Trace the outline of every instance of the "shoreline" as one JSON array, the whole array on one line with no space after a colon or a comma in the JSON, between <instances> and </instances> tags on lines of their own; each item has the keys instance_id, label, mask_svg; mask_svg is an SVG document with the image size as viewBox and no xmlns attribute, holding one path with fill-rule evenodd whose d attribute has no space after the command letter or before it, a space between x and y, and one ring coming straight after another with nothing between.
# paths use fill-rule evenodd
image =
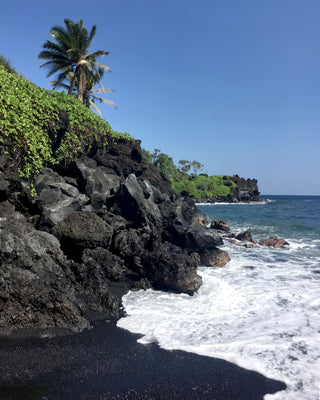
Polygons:
<instances>
[{"instance_id":1,"label":"shoreline","mask_svg":"<svg viewBox=\"0 0 320 400\"><path fill-rule=\"evenodd\" d=\"M144 399L157 399L246 400L262 400L265 393L273 393L285 389L285 384L265 377L258 373L246 370L223 360L180 351L169 351L161 349L157 344L142 345L136 342L140 335L133 334L116 326L116 321L97 322L92 329L80 333L49 338L31 337L0 338L0 400L61 400Z\"/></svg>"},{"instance_id":2,"label":"shoreline","mask_svg":"<svg viewBox=\"0 0 320 400\"><path fill-rule=\"evenodd\" d=\"M213 199L214 198L202 199L194 200L196 205L211 205L211 204L215 205L220 204L224 205L231 204L262 204L267 202L271 200L265 198L261 198L253 200L245 200L237 201L239 200L234 201L231 200L226 197L227 198Z\"/></svg>"}]
</instances>

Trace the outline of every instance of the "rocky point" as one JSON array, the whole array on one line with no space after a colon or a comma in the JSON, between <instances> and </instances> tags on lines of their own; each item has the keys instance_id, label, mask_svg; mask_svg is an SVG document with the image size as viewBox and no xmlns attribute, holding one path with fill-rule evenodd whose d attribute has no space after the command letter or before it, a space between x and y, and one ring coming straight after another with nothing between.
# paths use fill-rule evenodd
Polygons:
<instances>
[{"instance_id":1,"label":"rocky point","mask_svg":"<svg viewBox=\"0 0 320 400\"><path fill-rule=\"evenodd\" d=\"M82 155L77 158L40 171L34 182L36 197L30 195L30 182L21 181L15 160L0 150L0 334L7 334L19 328L43 328L58 327L81 330L89 326L92 320L105 316L119 317L121 313L121 297L129 290L152 288L192 294L201 286L201 278L197 273L197 265L224 266L229 260L228 254L217 247L223 244L219 233L206 227L207 223L205 216L199 212L192 200L180 197L171 188L170 182L153 166L142 162L140 141L121 139L116 143L111 141L107 146L102 138L94 141Z\"/></svg>"}]
</instances>

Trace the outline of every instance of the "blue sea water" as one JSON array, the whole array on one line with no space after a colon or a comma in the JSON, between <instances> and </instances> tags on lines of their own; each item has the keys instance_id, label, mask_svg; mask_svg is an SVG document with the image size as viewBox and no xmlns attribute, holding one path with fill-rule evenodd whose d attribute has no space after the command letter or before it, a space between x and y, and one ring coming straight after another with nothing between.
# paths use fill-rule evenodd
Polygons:
<instances>
[{"instance_id":1,"label":"blue sea water","mask_svg":"<svg viewBox=\"0 0 320 400\"><path fill-rule=\"evenodd\" d=\"M144 335L139 341L143 343L157 342L162 348L183 350L227 360L245 368L257 371L271 378L282 380L287 384L287 390L271 395L265 395L266 400L318 399L320 378L320 196L265 196L270 201L251 204L227 204L197 205L209 220L225 220L232 231L238 233L250 228L254 239L260 240L270 237L285 238L290 245L281 249L264 247L257 244L252 248L239 247L226 238L222 248L230 253L231 260L224 268L200 267L199 271L204 283L197 294L192 296L149 290L129 293L122 299L127 316L118 322L119 326Z\"/></svg>"}]
</instances>

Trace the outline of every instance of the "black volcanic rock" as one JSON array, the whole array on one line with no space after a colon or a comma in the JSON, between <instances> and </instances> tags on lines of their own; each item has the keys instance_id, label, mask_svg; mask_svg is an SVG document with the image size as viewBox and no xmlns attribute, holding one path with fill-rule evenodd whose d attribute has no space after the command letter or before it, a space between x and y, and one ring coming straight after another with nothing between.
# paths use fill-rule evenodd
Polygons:
<instances>
[{"instance_id":1,"label":"black volcanic rock","mask_svg":"<svg viewBox=\"0 0 320 400\"><path fill-rule=\"evenodd\" d=\"M140 227L144 225L149 225L157 231L161 230L162 222L162 216L159 207L154 201L155 197L154 193L155 191L158 199L161 194L146 181L139 182L134 174L130 174L121 185L120 188L113 198L110 207L110 211L116 214L121 215L128 220L132 222L135 227Z\"/></svg>"},{"instance_id":2,"label":"black volcanic rock","mask_svg":"<svg viewBox=\"0 0 320 400\"><path fill-rule=\"evenodd\" d=\"M232 196L236 198L237 201L244 202L251 202L260 201L259 195L260 193L258 189L257 180L255 179L248 179L240 178L239 175L233 175L235 176L229 178L236 183L237 187L235 188L231 188L231 192Z\"/></svg>"},{"instance_id":3,"label":"black volcanic rock","mask_svg":"<svg viewBox=\"0 0 320 400\"><path fill-rule=\"evenodd\" d=\"M28 186L20 178L15 160L0 154L0 332L26 327L62 327L80 329L88 325L93 318L119 315L122 295L131 289L154 288L192 294L201 286L201 278L197 274L198 263L218 264L222 262L221 252L216 246L222 245L222 240L214 230L206 228L208 222L192 200L181 198L171 188L170 181L160 175L156 168L143 162L141 156L140 141L119 139L116 145L110 138L109 145L99 135L81 156L40 171L34 182L37 196L32 199ZM68 124L67 116L62 112L61 135Z\"/></svg>"},{"instance_id":4,"label":"black volcanic rock","mask_svg":"<svg viewBox=\"0 0 320 400\"><path fill-rule=\"evenodd\" d=\"M235 238L238 240L245 242L253 242L252 233L251 235L251 230L249 227L249 229L243 232L236 235Z\"/></svg>"},{"instance_id":5,"label":"black volcanic rock","mask_svg":"<svg viewBox=\"0 0 320 400\"><path fill-rule=\"evenodd\" d=\"M78 211L73 213L59 223L52 229L52 233L59 239L63 250L70 258L78 260L85 248L92 249L99 247L108 248L111 243L113 233L113 229L94 212L86 211Z\"/></svg>"},{"instance_id":6,"label":"black volcanic rock","mask_svg":"<svg viewBox=\"0 0 320 400\"><path fill-rule=\"evenodd\" d=\"M215 248L216 246L223 245L223 241L219 234L213 230L211 230L205 227L199 222L195 221L186 229L184 237L183 247L187 249L192 252Z\"/></svg>"},{"instance_id":7,"label":"black volcanic rock","mask_svg":"<svg viewBox=\"0 0 320 400\"><path fill-rule=\"evenodd\" d=\"M194 259L187 254L183 249L167 242L155 244L151 250L152 251L145 251L141 257L144 268L144 272L151 283L158 289L171 290L177 292L182 292L192 294L199 289L202 281L201 277L196 274L197 269L197 265Z\"/></svg>"},{"instance_id":8,"label":"black volcanic rock","mask_svg":"<svg viewBox=\"0 0 320 400\"><path fill-rule=\"evenodd\" d=\"M66 276L65 271L68 267L68 261L60 249L59 241L51 234L36 230L21 214L17 213L9 217L2 217L0 222L0 333L8 333L18 327L37 327L44 328L54 326L61 326L73 329L82 329L88 326L88 322L83 316L82 303L77 300L75 288Z\"/></svg>"},{"instance_id":9,"label":"black volcanic rock","mask_svg":"<svg viewBox=\"0 0 320 400\"><path fill-rule=\"evenodd\" d=\"M202 251L199 253L200 257L200 262L201 264L206 266L221 267L225 266L230 260L230 258L229 254L225 251L224 251L217 248L213 249L206 249Z\"/></svg>"},{"instance_id":10,"label":"black volcanic rock","mask_svg":"<svg viewBox=\"0 0 320 400\"><path fill-rule=\"evenodd\" d=\"M109 280L114 281L120 281L124 276L126 272L125 262L119 257L112 253L108 250L100 247L96 247L95 249L85 249L83 253L82 259L85 265L89 266L90 270L96 269L100 269L103 276Z\"/></svg>"},{"instance_id":11,"label":"black volcanic rock","mask_svg":"<svg viewBox=\"0 0 320 400\"><path fill-rule=\"evenodd\" d=\"M82 209L90 200L84 193L80 193L75 183L71 184L63 177L51 169L42 169L37 177L35 181L35 187L37 194L35 201L40 211L41 215L37 225L42 229L48 230L73 213Z\"/></svg>"},{"instance_id":12,"label":"black volcanic rock","mask_svg":"<svg viewBox=\"0 0 320 400\"><path fill-rule=\"evenodd\" d=\"M221 231L226 232L230 231L230 229L227 225L227 222L222 220L218 220L220 221L212 221L210 227L212 229L218 230Z\"/></svg>"}]
</instances>

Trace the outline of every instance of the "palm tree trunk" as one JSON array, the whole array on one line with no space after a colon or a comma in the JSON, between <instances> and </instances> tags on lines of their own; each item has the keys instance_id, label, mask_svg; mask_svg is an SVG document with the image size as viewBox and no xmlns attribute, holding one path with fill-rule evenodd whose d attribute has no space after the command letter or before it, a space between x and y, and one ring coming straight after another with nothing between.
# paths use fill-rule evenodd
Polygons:
<instances>
[{"instance_id":1,"label":"palm tree trunk","mask_svg":"<svg viewBox=\"0 0 320 400\"><path fill-rule=\"evenodd\" d=\"M75 73L70 84L70 86L68 92L69 95L72 95L75 85L76 81L76 73Z\"/></svg>"},{"instance_id":2,"label":"palm tree trunk","mask_svg":"<svg viewBox=\"0 0 320 400\"><path fill-rule=\"evenodd\" d=\"M83 103L84 103L84 97L86 82L86 73L85 68L82 67L84 66L79 66L78 77L79 77L78 82L78 93L77 97L80 102Z\"/></svg>"}]
</instances>

